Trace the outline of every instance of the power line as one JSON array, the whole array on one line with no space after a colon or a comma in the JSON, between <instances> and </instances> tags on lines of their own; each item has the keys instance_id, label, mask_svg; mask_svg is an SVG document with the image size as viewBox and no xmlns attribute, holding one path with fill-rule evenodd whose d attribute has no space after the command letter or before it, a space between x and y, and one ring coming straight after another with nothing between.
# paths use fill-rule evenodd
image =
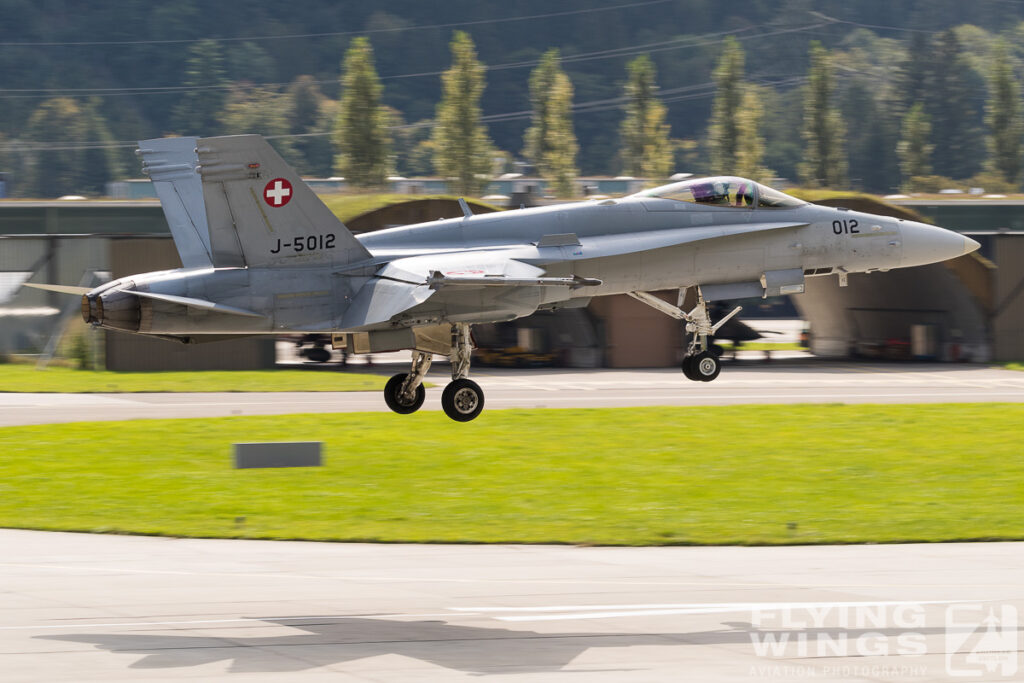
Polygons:
<instances>
[{"instance_id":1,"label":"power line","mask_svg":"<svg viewBox=\"0 0 1024 683\"><path fill-rule=\"evenodd\" d=\"M650 43L640 44L562 57L561 61L566 64L613 58L626 57L657 52L706 46L720 42L717 38L727 35L737 36L738 42L798 32L808 32L827 26L834 22L827 21L821 23L744 35L750 28L733 31L724 31ZM112 97L179 94L194 91L227 90L239 87L238 82L229 84L198 86L149 86L114 88L90 88L66 89L58 88L36 89L0 89L0 99L42 99L54 97ZM532 67L540 64L540 60L530 60L486 66L487 72ZM431 71L379 76L383 80L438 76L446 71ZM251 86L261 88L279 88L291 83L263 83ZM312 81L318 84L336 83L333 79Z\"/></svg>"},{"instance_id":2,"label":"power line","mask_svg":"<svg viewBox=\"0 0 1024 683\"><path fill-rule=\"evenodd\" d=\"M208 40L223 42L262 41L354 36L373 34L450 28L514 22L601 12L673 2L678 0L645 0L637 2L610 6L520 16L416 26L397 27L352 31L237 37L232 37L114 41L28 41L24 42L8 41L0 42L0 46L27 47L77 47L100 46L124 46L158 44L192 44Z\"/></svg>"}]
</instances>

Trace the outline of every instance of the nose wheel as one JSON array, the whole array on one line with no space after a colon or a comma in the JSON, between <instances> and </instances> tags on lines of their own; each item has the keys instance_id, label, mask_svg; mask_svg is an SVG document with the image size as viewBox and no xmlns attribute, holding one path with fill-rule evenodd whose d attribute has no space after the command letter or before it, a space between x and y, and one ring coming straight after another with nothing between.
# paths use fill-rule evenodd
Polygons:
<instances>
[{"instance_id":1,"label":"nose wheel","mask_svg":"<svg viewBox=\"0 0 1024 683\"><path fill-rule=\"evenodd\" d=\"M682 371L687 378L693 381L699 381L710 382L717 378L721 371L721 363L718 356L712 352L708 351L704 351L695 355L685 357L682 363Z\"/></svg>"}]
</instances>

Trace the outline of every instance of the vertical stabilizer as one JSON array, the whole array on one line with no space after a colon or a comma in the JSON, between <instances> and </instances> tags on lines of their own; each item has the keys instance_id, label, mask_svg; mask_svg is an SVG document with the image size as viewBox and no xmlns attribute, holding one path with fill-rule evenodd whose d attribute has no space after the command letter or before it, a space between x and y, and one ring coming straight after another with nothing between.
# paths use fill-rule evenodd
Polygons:
<instances>
[{"instance_id":1,"label":"vertical stabilizer","mask_svg":"<svg viewBox=\"0 0 1024 683\"><path fill-rule=\"evenodd\" d=\"M239 258L248 266L294 266L312 264L336 265L350 263L370 258L369 253L272 147L259 134L198 139L197 145L199 165L215 263L232 258Z\"/></svg>"},{"instance_id":2,"label":"vertical stabilizer","mask_svg":"<svg viewBox=\"0 0 1024 683\"><path fill-rule=\"evenodd\" d=\"M244 135L206 138L167 138L139 142L144 171L152 179L183 263L187 267L236 267L326 265L342 265L370 258L370 254L261 135Z\"/></svg>"},{"instance_id":3,"label":"vertical stabilizer","mask_svg":"<svg viewBox=\"0 0 1024 683\"><path fill-rule=\"evenodd\" d=\"M196 170L196 138L165 138L141 141L138 152L143 161L143 172L149 176L160 200L176 246L184 267L188 268L212 266L210 234L208 226L201 179Z\"/></svg>"}]
</instances>

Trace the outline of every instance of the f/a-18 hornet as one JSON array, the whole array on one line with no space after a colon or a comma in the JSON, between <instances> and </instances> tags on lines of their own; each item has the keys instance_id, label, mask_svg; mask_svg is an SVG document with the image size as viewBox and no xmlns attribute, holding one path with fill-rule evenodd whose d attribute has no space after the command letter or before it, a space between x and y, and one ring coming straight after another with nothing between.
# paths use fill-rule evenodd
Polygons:
<instances>
[{"instance_id":1,"label":"f/a-18 hornet","mask_svg":"<svg viewBox=\"0 0 1024 683\"><path fill-rule=\"evenodd\" d=\"M411 414L424 403L423 380L434 354L450 357L452 380L442 393L442 409L456 421L472 421L484 407L484 394L469 377L472 324L512 320L542 310L585 305L593 297L625 293L683 322L691 337L681 369L690 381L712 381L720 374L720 363L707 341L739 308L714 323L708 316L708 301L802 293L806 277L835 274L844 285L848 274L930 264L969 253L980 245L954 232L921 223L809 204L758 183L735 177L694 178L624 197L476 215L460 200L464 216L353 236L261 136L245 135L207 138L170 138L141 141L138 153L161 201L183 268L124 277L93 289L53 286L49 289L82 294L82 317L94 326L192 343L249 335L292 333L333 334L334 346L358 353L412 350L411 369L388 380L384 400L395 413ZM679 291L676 306L650 293L670 289ZM696 306L688 311L682 308L687 288L696 288Z\"/></svg>"}]
</instances>

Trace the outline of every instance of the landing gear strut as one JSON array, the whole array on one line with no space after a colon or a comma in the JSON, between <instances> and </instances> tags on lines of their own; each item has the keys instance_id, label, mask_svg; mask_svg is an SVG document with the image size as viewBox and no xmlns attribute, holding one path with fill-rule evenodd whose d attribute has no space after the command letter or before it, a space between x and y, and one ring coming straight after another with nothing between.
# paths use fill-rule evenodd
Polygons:
<instances>
[{"instance_id":1,"label":"landing gear strut","mask_svg":"<svg viewBox=\"0 0 1024 683\"><path fill-rule=\"evenodd\" d=\"M709 341L721 326L739 312L743 308L738 306L715 324L711 323L707 309L707 304L699 287L697 291L698 297L697 303L693 310L688 313L681 309L686 295L686 288L680 289L676 307L646 292L629 292L630 296L658 310L686 323L686 332L690 334L690 341L682 363L682 371L689 380L709 382L717 378L721 370L721 365L718 354L714 353L713 346Z\"/></svg>"},{"instance_id":2,"label":"landing gear strut","mask_svg":"<svg viewBox=\"0 0 1024 683\"><path fill-rule=\"evenodd\" d=\"M442 408L451 419L462 422L470 421L479 415L484 405L484 396L480 386L468 378L472 347L470 337L470 325L463 323L452 325L451 362L453 381L447 385L442 394Z\"/></svg>"},{"instance_id":3,"label":"landing gear strut","mask_svg":"<svg viewBox=\"0 0 1024 683\"><path fill-rule=\"evenodd\" d=\"M387 382L384 392L386 403L390 409L399 414L411 414L421 407L425 399L425 389L422 382L432 362L432 354L414 350L411 370L409 374L403 373L395 375Z\"/></svg>"},{"instance_id":4,"label":"landing gear strut","mask_svg":"<svg viewBox=\"0 0 1024 683\"><path fill-rule=\"evenodd\" d=\"M444 412L452 419L461 422L470 421L480 414L484 406L484 395L479 385L468 378L472 349L469 324L458 323L451 326L450 358L452 371L452 380L443 391L441 401ZM410 373L395 374L387 383L385 389L385 401L390 409L399 414L407 414L417 411L425 400L425 390L422 383L431 364L432 353L414 350Z\"/></svg>"}]
</instances>

